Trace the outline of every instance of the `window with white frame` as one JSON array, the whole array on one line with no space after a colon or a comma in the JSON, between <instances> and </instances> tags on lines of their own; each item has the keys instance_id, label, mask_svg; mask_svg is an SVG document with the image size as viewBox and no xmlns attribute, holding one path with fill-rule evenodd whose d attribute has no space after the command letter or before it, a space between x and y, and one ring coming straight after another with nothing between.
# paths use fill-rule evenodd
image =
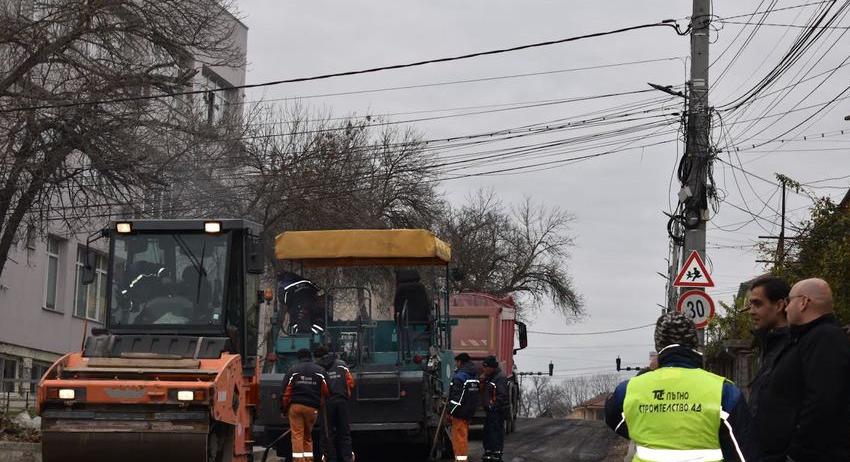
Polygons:
<instances>
[{"instance_id":1,"label":"window with white frame","mask_svg":"<svg viewBox=\"0 0 850 462\"><path fill-rule=\"evenodd\" d=\"M208 91L202 95L202 103L201 108L206 117L208 123L214 125L221 123L228 115L239 91L233 89L227 90L221 89L231 87L226 81L218 76L205 65L201 73L199 85L200 89Z\"/></svg>"},{"instance_id":2,"label":"window with white frame","mask_svg":"<svg viewBox=\"0 0 850 462\"><path fill-rule=\"evenodd\" d=\"M43 307L50 310L58 310L57 299L58 289L60 277L60 251L61 243L60 239L48 235L47 242L45 276L44 299Z\"/></svg>"},{"instance_id":3,"label":"window with white frame","mask_svg":"<svg viewBox=\"0 0 850 462\"><path fill-rule=\"evenodd\" d=\"M105 256L95 252L94 265L95 277L93 283L86 285L83 284L83 277L85 262L85 247L81 245L77 247L76 272L76 282L74 316L87 319L97 322L103 322L106 305L107 283L106 285L107 264L107 260Z\"/></svg>"}]
</instances>

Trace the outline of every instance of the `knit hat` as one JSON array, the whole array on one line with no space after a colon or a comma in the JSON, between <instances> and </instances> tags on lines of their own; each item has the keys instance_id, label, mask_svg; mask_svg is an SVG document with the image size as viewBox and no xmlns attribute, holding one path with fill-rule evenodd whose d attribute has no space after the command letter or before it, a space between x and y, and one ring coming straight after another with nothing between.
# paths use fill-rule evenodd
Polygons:
<instances>
[{"instance_id":1,"label":"knit hat","mask_svg":"<svg viewBox=\"0 0 850 462\"><path fill-rule=\"evenodd\" d=\"M656 322L655 337L655 343L656 351L660 351L669 345L678 344L692 349L697 347L698 343L698 338L696 328L692 320L683 314L678 312L669 312L662 315Z\"/></svg>"},{"instance_id":2,"label":"knit hat","mask_svg":"<svg viewBox=\"0 0 850 462\"><path fill-rule=\"evenodd\" d=\"M484 359L482 365L483 367L498 368L499 366L498 361L496 357L491 355Z\"/></svg>"}]
</instances>

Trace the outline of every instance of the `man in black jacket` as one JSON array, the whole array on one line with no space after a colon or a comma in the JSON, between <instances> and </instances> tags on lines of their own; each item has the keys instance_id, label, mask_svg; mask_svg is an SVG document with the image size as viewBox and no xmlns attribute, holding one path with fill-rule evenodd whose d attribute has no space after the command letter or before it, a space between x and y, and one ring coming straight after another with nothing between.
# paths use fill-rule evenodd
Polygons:
<instances>
[{"instance_id":1,"label":"man in black jacket","mask_svg":"<svg viewBox=\"0 0 850 462\"><path fill-rule=\"evenodd\" d=\"M482 362L483 405L486 412L482 441L484 451L483 462L501 462L502 457L505 427L504 423L509 407L509 396L507 379L500 369L496 356L489 356Z\"/></svg>"},{"instance_id":2,"label":"man in black jacket","mask_svg":"<svg viewBox=\"0 0 850 462\"><path fill-rule=\"evenodd\" d=\"M448 412L451 417L451 440L456 462L466 462L468 458L468 438L469 420L473 417L478 406L480 390L479 375L468 353L460 353L455 358L457 368L452 378L449 394Z\"/></svg>"},{"instance_id":3,"label":"man in black jacket","mask_svg":"<svg viewBox=\"0 0 850 462\"><path fill-rule=\"evenodd\" d=\"M776 360L779 354L787 344L789 339L785 308L790 287L784 279L773 276L763 276L752 281L747 298L747 307L754 326L753 334L758 351L758 371L750 384L749 408L754 417L754 432L757 440L770 439L772 435L762 433L760 429L769 427L769 422L762 422L765 416L770 417L770 412L764 415L759 412L760 398L763 390L770 381Z\"/></svg>"},{"instance_id":4,"label":"man in black jacket","mask_svg":"<svg viewBox=\"0 0 850 462\"><path fill-rule=\"evenodd\" d=\"M772 438L762 442L763 462L833 462L850 460L850 342L833 313L832 295L828 284L820 279L806 279L794 285L789 294L786 311L790 329L790 343L779 353L773 372L760 397L759 411L765 428L759 430Z\"/></svg>"},{"instance_id":5,"label":"man in black jacket","mask_svg":"<svg viewBox=\"0 0 850 462\"><path fill-rule=\"evenodd\" d=\"M354 386L354 381L352 375L344 362L338 359L336 354L330 353L327 347L321 345L315 349L316 363L324 368L330 395L327 400L323 416L323 425L326 429L323 433L326 462L353 462L354 458L350 428L349 402Z\"/></svg>"},{"instance_id":6,"label":"man in black jacket","mask_svg":"<svg viewBox=\"0 0 850 462\"><path fill-rule=\"evenodd\" d=\"M283 410L287 414L291 432L292 456L293 462L313 462L314 457L313 452L312 430L318 416L318 412L329 393L324 374L325 370L313 362L311 352L306 349L302 349L297 352L298 362L292 366L284 379Z\"/></svg>"}]
</instances>

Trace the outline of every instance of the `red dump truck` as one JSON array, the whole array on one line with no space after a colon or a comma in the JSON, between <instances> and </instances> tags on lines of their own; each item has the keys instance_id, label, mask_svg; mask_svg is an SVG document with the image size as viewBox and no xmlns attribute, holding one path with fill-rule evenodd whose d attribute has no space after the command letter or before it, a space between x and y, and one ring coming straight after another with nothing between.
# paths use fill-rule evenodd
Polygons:
<instances>
[{"instance_id":1,"label":"red dump truck","mask_svg":"<svg viewBox=\"0 0 850 462\"><path fill-rule=\"evenodd\" d=\"M516 319L516 306L511 296L499 298L492 295L480 293L460 293L450 295L450 317L458 322L451 329L451 346L454 353L467 352L478 365L488 356L493 355L498 359L501 369L508 378L510 398L510 412L506 419L506 433L514 432L521 392L518 382L514 356L516 352L527 347L527 332L525 324ZM476 415L472 423L474 425L483 423L483 408ZM518 338L519 344L515 349L515 337Z\"/></svg>"}]
</instances>

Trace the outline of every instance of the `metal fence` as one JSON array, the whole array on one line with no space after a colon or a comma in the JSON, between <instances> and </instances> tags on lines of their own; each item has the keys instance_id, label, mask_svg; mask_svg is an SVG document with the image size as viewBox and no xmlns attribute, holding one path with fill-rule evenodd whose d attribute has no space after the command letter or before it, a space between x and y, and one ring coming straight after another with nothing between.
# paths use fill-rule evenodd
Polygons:
<instances>
[{"instance_id":1,"label":"metal fence","mask_svg":"<svg viewBox=\"0 0 850 462\"><path fill-rule=\"evenodd\" d=\"M27 379L0 379L0 416L7 416L15 414L21 411L34 409L36 401L36 395L35 391L39 381Z\"/></svg>"}]
</instances>

